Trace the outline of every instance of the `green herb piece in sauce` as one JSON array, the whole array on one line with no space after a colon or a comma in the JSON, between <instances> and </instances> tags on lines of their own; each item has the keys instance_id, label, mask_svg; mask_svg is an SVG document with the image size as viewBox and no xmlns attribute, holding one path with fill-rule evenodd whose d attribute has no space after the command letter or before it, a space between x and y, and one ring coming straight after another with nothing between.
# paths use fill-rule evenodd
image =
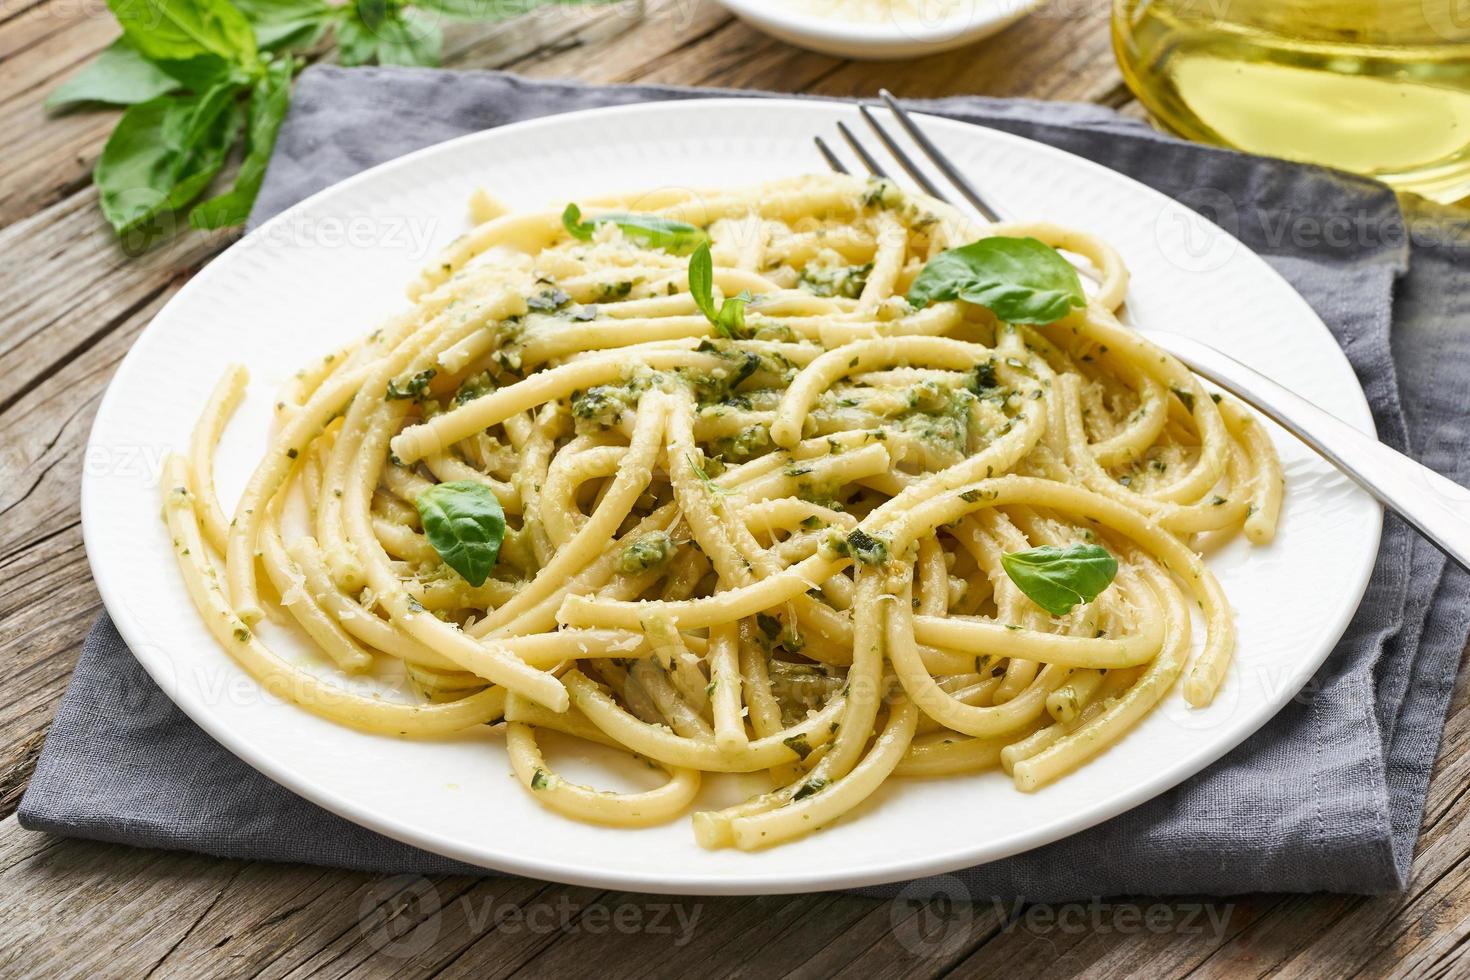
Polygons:
<instances>
[{"instance_id":1,"label":"green herb piece in sauce","mask_svg":"<svg viewBox=\"0 0 1470 980\"><path fill-rule=\"evenodd\" d=\"M1193 413L1195 405L1195 397L1193 392L1187 389L1177 386L1171 386L1171 390L1184 406L1188 412Z\"/></svg>"},{"instance_id":2,"label":"green herb piece in sauce","mask_svg":"<svg viewBox=\"0 0 1470 980\"><path fill-rule=\"evenodd\" d=\"M1061 548L1046 546L1001 556L1002 565L1010 579L1034 602L1053 615L1065 615L1076 605L1091 602L1112 583L1118 568L1115 558L1102 546L1087 544Z\"/></svg>"},{"instance_id":3,"label":"green herb piece in sauce","mask_svg":"<svg viewBox=\"0 0 1470 980\"><path fill-rule=\"evenodd\" d=\"M847 536L846 541L848 555L859 562L870 565L880 565L888 561L888 549L886 544L882 541L869 535L860 529L855 529Z\"/></svg>"},{"instance_id":4,"label":"green herb piece in sauce","mask_svg":"<svg viewBox=\"0 0 1470 980\"><path fill-rule=\"evenodd\" d=\"M813 795L826 787L828 781L820 777L815 777L805 783L796 790L792 797L793 802L798 802L807 798Z\"/></svg>"},{"instance_id":5,"label":"green herb piece in sauce","mask_svg":"<svg viewBox=\"0 0 1470 980\"><path fill-rule=\"evenodd\" d=\"M908 291L908 302L919 309L933 302L959 299L989 309L1001 320L1014 323L1048 324L1064 317L1070 308L1085 306L1086 301L1076 269L1053 248L1036 239L995 236L940 253L927 263Z\"/></svg>"},{"instance_id":6,"label":"green herb piece in sauce","mask_svg":"<svg viewBox=\"0 0 1470 980\"><path fill-rule=\"evenodd\" d=\"M571 302L571 296L561 289L552 287L541 291L527 299L527 307L531 310L544 313L553 313L563 308Z\"/></svg>"},{"instance_id":7,"label":"green herb piece in sauce","mask_svg":"<svg viewBox=\"0 0 1470 980\"><path fill-rule=\"evenodd\" d=\"M399 400L416 398L423 394L429 384L436 375L437 371L431 367L413 375L399 387L395 378L389 381L385 393L386 400Z\"/></svg>"},{"instance_id":8,"label":"green herb piece in sauce","mask_svg":"<svg viewBox=\"0 0 1470 980\"><path fill-rule=\"evenodd\" d=\"M670 559L678 547L666 532L657 531L642 535L624 548L619 556L618 565L619 570L627 574L636 574L662 565Z\"/></svg>"},{"instance_id":9,"label":"green herb piece in sauce","mask_svg":"<svg viewBox=\"0 0 1470 980\"><path fill-rule=\"evenodd\" d=\"M976 365L973 372L974 379L970 386L972 393L982 396L1000 386L996 373L995 366L993 360L987 360Z\"/></svg>"},{"instance_id":10,"label":"green herb piece in sauce","mask_svg":"<svg viewBox=\"0 0 1470 980\"><path fill-rule=\"evenodd\" d=\"M783 739L783 743L794 752L803 760L806 759L812 750L807 741L805 734L799 734Z\"/></svg>"},{"instance_id":11,"label":"green herb piece in sauce","mask_svg":"<svg viewBox=\"0 0 1470 980\"><path fill-rule=\"evenodd\" d=\"M482 586L497 561L506 530L505 517L499 501L488 487L474 481L460 481L435 485L418 496L416 503L427 540L445 563L471 585L477 587Z\"/></svg>"},{"instance_id":12,"label":"green herb piece in sauce","mask_svg":"<svg viewBox=\"0 0 1470 980\"><path fill-rule=\"evenodd\" d=\"M709 493L718 496L728 494L732 491L716 483L692 454L688 454L687 459L695 476L699 479Z\"/></svg>"},{"instance_id":13,"label":"green herb piece in sauce","mask_svg":"<svg viewBox=\"0 0 1470 980\"><path fill-rule=\"evenodd\" d=\"M574 203L568 205L562 216L563 225L570 235L582 241L589 241L599 224L612 224L620 228L625 237L649 248L661 249L675 255L687 255L709 240L708 233L693 225L653 215L625 213L604 213L583 222L580 207Z\"/></svg>"},{"instance_id":14,"label":"green herb piece in sauce","mask_svg":"<svg viewBox=\"0 0 1470 980\"><path fill-rule=\"evenodd\" d=\"M820 297L839 297L853 299L859 298L864 290L873 264L868 264L840 267L805 267L800 276L798 286L805 291Z\"/></svg>"}]
</instances>

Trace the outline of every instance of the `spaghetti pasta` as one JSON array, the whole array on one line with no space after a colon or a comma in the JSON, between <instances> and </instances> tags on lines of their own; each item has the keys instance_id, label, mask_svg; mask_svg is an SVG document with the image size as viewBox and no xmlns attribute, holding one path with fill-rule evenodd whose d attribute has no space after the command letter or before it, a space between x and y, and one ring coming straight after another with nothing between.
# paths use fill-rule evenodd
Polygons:
<instances>
[{"instance_id":1,"label":"spaghetti pasta","mask_svg":"<svg viewBox=\"0 0 1470 980\"><path fill-rule=\"evenodd\" d=\"M761 848L799 837L847 814L890 780L1001 770L1028 792L1064 776L1121 739L1179 683L1189 704L1208 705L1227 673L1235 632L1224 593L1192 546L1195 536L1236 533L1266 545L1281 509L1283 478L1268 436L1245 408L1206 391L1184 367L1118 322L1128 276L1119 256L1093 235L1045 224L975 227L947 206L883 182L832 174L708 194L674 191L600 200L588 212L513 214L477 195L478 224L412 285L412 308L300 373L277 403L275 432L229 521L214 497L213 452L248 380L232 367L205 408L186 456L171 457L164 476L165 514L190 596L221 645L267 688L344 725L414 737L502 723L512 770L534 799L568 818L644 827L688 812L706 773L769 773L772 789L736 807L694 814L695 838L708 847ZM968 280L956 298L910 303L920 277L976 241L1065 258L1090 280L1050 316L1008 315L975 298L993 283ZM537 741L544 729L620 749L668 771L662 787L629 795L599 791L554 773ZM400 671L418 703L361 695L270 650L258 628L265 614L293 623L337 673ZM1206 633L1191 664L1193 604Z\"/></svg>"}]
</instances>

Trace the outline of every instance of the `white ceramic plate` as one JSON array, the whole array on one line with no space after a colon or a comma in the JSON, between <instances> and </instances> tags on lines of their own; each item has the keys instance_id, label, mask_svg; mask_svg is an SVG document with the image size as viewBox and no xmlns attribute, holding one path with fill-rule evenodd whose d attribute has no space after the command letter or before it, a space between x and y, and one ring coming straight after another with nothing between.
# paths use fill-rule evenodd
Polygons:
<instances>
[{"instance_id":1,"label":"white ceramic plate","mask_svg":"<svg viewBox=\"0 0 1470 980\"><path fill-rule=\"evenodd\" d=\"M866 885L956 869L1010 855L1078 831L1139 804L1195 773L1253 732L1302 686L1333 646L1359 601L1376 553L1382 512L1367 496L1278 431L1289 487L1279 539L1255 551L1236 541L1209 559L1238 612L1238 655L1218 702L1206 710L1188 710L1177 692L1122 743L1083 769L1036 794L1022 795L999 773L936 781L893 781L854 816L809 839L761 853L701 850L687 821L632 832L571 822L539 807L512 779L499 737L489 730L435 742L402 741L341 728L264 694L209 637L186 596L159 513L156 470L164 453L185 446L192 422L227 364L243 360L253 374L249 393L217 457L221 495L230 510L265 443L273 396L299 365L368 330L403 303L402 289L421 264L466 227L465 200L481 184L520 207L557 207L595 193L669 186L735 186L821 168L809 137L854 114L849 106L793 101L705 100L573 113L464 137L393 161L322 192L259 228L196 275L141 335L108 389L92 432L82 488L86 546L104 602L137 657L169 696L212 736L257 769L310 800L381 833L470 863L550 879L605 887L681 893L758 893ZM1100 232L1120 248L1134 276L1128 306L1133 318L1204 338L1369 432L1369 409L1344 357L1312 310L1266 263L1224 233L1156 193L1088 161L1018 138L945 120L925 120L933 138L1013 212ZM735 799L755 786L714 779L704 802Z\"/></svg>"},{"instance_id":2,"label":"white ceramic plate","mask_svg":"<svg viewBox=\"0 0 1470 980\"><path fill-rule=\"evenodd\" d=\"M867 59L913 58L957 48L997 33L1036 7L1041 0L921 0L916 13L893 14L877 19L862 19L786 0L719 0L727 8L755 28L794 45L840 57Z\"/></svg>"}]
</instances>

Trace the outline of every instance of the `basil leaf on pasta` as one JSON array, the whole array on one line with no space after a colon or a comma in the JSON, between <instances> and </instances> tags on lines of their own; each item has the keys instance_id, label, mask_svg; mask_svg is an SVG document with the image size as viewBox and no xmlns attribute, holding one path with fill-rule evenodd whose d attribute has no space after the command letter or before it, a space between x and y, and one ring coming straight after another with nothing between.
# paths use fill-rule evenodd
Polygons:
<instances>
[{"instance_id":1,"label":"basil leaf on pasta","mask_svg":"<svg viewBox=\"0 0 1470 980\"><path fill-rule=\"evenodd\" d=\"M752 297L744 290L738 296L726 298L717 310L714 305L713 292L713 262L708 241L700 244L691 257L689 265L689 283L692 297L700 310L722 336L728 339L742 339L745 335L745 308Z\"/></svg>"},{"instance_id":2,"label":"basil leaf on pasta","mask_svg":"<svg viewBox=\"0 0 1470 980\"><path fill-rule=\"evenodd\" d=\"M583 241L589 241L598 224L611 223L621 229L624 236L645 247L662 249L674 255L687 255L710 240L707 232L693 225L652 215L609 212L583 222L580 208L575 203L567 205L562 217L563 225L571 236Z\"/></svg>"},{"instance_id":3,"label":"basil leaf on pasta","mask_svg":"<svg viewBox=\"0 0 1470 980\"><path fill-rule=\"evenodd\" d=\"M573 237L582 241L589 241L594 233L596 226L595 222L587 221L583 222L580 207L574 203L568 203L562 215L562 223L566 231Z\"/></svg>"},{"instance_id":4,"label":"basil leaf on pasta","mask_svg":"<svg viewBox=\"0 0 1470 980\"><path fill-rule=\"evenodd\" d=\"M487 487L471 480L439 484L421 493L416 502L427 540L444 562L472 586L482 586L498 559L506 528L503 510L498 500Z\"/></svg>"},{"instance_id":5,"label":"basil leaf on pasta","mask_svg":"<svg viewBox=\"0 0 1470 980\"><path fill-rule=\"evenodd\" d=\"M1017 238L997 236L945 251L929 261L912 284L907 296L909 303L919 309L932 302L958 299L990 309L999 319L1012 323L1049 324L1063 317L1071 308L1084 306L1086 301L1077 271L1059 252L1033 237Z\"/></svg>"},{"instance_id":6,"label":"basil leaf on pasta","mask_svg":"<svg viewBox=\"0 0 1470 980\"><path fill-rule=\"evenodd\" d=\"M1103 547L1090 545L1072 545L1064 550L1050 545L1004 555L1000 561L1008 576L1030 599L1053 615L1065 615L1076 605L1091 602L1109 586L1116 575L1118 567L1116 559Z\"/></svg>"}]
</instances>

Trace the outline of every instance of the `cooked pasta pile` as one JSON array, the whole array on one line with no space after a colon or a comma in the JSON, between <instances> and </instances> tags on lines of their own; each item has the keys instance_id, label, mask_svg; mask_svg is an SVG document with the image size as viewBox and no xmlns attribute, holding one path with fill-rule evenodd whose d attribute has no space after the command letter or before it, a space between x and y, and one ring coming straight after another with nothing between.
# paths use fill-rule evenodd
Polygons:
<instances>
[{"instance_id":1,"label":"cooked pasta pile","mask_svg":"<svg viewBox=\"0 0 1470 980\"><path fill-rule=\"evenodd\" d=\"M1207 705L1225 675L1235 638L1227 600L1196 552L1197 538L1242 532L1255 544L1271 540L1282 496L1282 474L1266 433L1238 403L1209 394L1184 367L1117 321L1127 279L1118 255L1093 236L1046 224L975 227L949 207L886 183L826 175L713 193L657 192L543 213L508 213L483 193L471 205L477 223L411 286L412 308L302 371L278 401L272 442L228 519L214 497L211 454L247 380L235 367L210 399L187 455L170 458L164 482L165 514L191 596L219 643L267 688L325 717L369 731L428 737L502 721L511 767L535 800L568 817L631 827L662 823L690 810L704 773L770 773L771 791L732 808L694 813L695 837L707 847L759 848L801 836L851 811L891 777L953 776L1001 767L1021 790L1041 788L1108 749L1181 683L1189 704ZM537 742L546 730L618 748L667 770L668 781L648 792L607 793L556 774ZM264 616L295 624L342 673L406 673L417 702L356 693L271 651L256 628ZM1201 608L1207 635L1191 664L1191 605Z\"/></svg>"}]
</instances>

